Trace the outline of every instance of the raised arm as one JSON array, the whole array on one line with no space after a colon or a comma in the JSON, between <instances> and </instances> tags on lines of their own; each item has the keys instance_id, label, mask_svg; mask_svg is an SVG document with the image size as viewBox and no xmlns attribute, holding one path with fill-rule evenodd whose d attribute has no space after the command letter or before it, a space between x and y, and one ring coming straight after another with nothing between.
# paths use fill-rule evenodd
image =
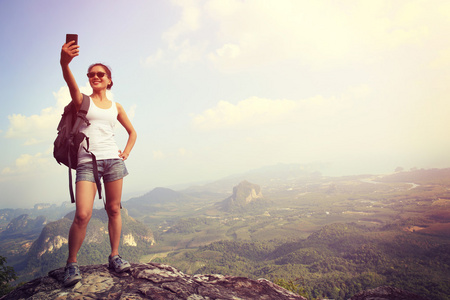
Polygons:
<instances>
[{"instance_id":1,"label":"raised arm","mask_svg":"<svg viewBox=\"0 0 450 300\"><path fill-rule=\"evenodd\" d=\"M72 45L76 42L71 41L62 46L60 62L64 79L68 85L71 97L74 102L78 111L79 107L80 108L83 98L75 79L69 67L69 65L73 58L79 55L79 45Z\"/></svg>"}]
</instances>

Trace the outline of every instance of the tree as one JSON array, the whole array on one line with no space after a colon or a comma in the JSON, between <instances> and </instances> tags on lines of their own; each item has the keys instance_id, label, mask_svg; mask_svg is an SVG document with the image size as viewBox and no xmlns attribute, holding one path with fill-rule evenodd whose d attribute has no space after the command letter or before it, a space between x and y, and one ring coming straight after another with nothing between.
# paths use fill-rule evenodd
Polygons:
<instances>
[{"instance_id":1,"label":"tree","mask_svg":"<svg viewBox=\"0 0 450 300\"><path fill-rule=\"evenodd\" d=\"M17 279L17 277L13 268L14 267L6 266L6 258L2 256L0 256L0 296L6 295L8 293L14 289L9 283L13 280Z\"/></svg>"},{"instance_id":2,"label":"tree","mask_svg":"<svg viewBox=\"0 0 450 300\"><path fill-rule=\"evenodd\" d=\"M309 297L308 293L304 290L304 288L300 286L301 285L295 283L291 280L287 280L280 278L282 279L277 279L273 282L276 284L285 289L300 295L305 297Z\"/></svg>"}]
</instances>

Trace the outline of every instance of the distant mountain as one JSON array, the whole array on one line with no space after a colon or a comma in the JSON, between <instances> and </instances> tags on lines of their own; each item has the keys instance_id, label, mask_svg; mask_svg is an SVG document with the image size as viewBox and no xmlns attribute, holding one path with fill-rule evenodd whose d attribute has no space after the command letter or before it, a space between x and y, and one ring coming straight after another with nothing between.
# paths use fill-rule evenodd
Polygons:
<instances>
[{"instance_id":1,"label":"distant mountain","mask_svg":"<svg viewBox=\"0 0 450 300\"><path fill-rule=\"evenodd\" d=\"M27 214L23 214L11 220L2 232L0 232L0 254L7 257L9 265L15 265L19 264L25 260L26 254L30 248L34 240L39 236L41 231L48 222L46 217L42 216L37 217L34 219Z\"/></svg>"},{"instance_id":2,"label":"distant mountain","mask_svg":"<svg viewBox=\"0 0 450 300\"><path fill-rule=\"evenodd\" d=\"M31 260L35 259L39 259L46 253L50 254L61 248L65 244L69 241L67 240L69 231L72 221L68 218L63 218L63 219L49 223L43 229L38 239L34 241L28 253L29 259ZM91 230L88 230L87 236L91 235L90 234ZM94 226L90 226L91 229Z\"/></svg>"},{"instance_id":3,"label":"distant mountain","mask_svg":"<svg viewBox=\"0 0 450 300\"><path fill-rule=\"evenodd\" d=\"M260 186L247 181L243 181L233 188L233 194L229 197L222 201L218 204L221 210L228 212L234 212L245 211L256 206L258 206L263 203L264 198L263 197Z\"/></svg>"},{"instance_id":4,"label":"distant mountain","mask_svg":"<svg viewBox=\"0 0 450 300\"><path fill-rule=\"evenodd\" d=\"M47 218L43 216L39 216L34 219L30 218L30 215L24 214L20 216L15 218L9 222L4 231L0 233L0 240L5 238L18 237L29 234L38 234L47 223Z\"/></svg>"},{"instance_id":5,"label":"distant mountain","mask_svg":"<svg viewBox=\"0 0 450 300\"><path fill-rule=\"evenodd\" d=\"M129 200L124 202L123 205L128 211L130 215L138 219L142 217L147 216L160 211L164 211L169 210L183 203L190 202L196 198L189 195L166 188L158 187L147 193L139 197L134 197Z\"/></svg>"},{"instance_id":6,"label":"distant mountain","mask_svg":"<svg viewBox=\"0 0 450 300\"><path fill-rule=\"evenodd\" d=\"M38 238L34 241L29 250L27 260L24 265L19 266L19 276L29 279L46 274L50 270L64 266L67 258L68 251L67 247L69 230L73 220L74 212L71 212L61 219L47 224L43 229ZM108 230L108 218L105 209L94 209L91 219L88 226L85 239L78 256L79 263L83 265L90 264L106 263L110 250ZM123 209L121 212L123 225L122 230L121 244L119 250L125 259L136 261L142 255L147 253L149 248L154 242L153 232L147 226L142 223L137 221L129 216L127 210Z\"/></svg>"},{"instance_id":7,"label":"distant mountain","mask_svg":"<svg viewBox=\"0 0 450 300\"><path fill-rule=\"evenodd\" d=\"M407 171L398 172L377 178L376 182L377 181L382 182L409 182L419 184L430 184L443 183L450 184L450 168L446 168L444 169L418 169Z\"/></svg>"},{"instance_id":8,"label":"distant mountain","mask_svg":"<svg viewBox=\"0 0 450 300\"><path fill-rule=\"evenodd\" d=\"M158 187L147 193L142 196L129 199L126 203L129 204L144 203L159 204L176 203L182 201L190 197L182 193L170 189L168 188Z\"/></svg>"},{"instance_id":9,"label":"distant mountain","mask_svg":"<svg viewBox=\"0 0 450 300\"><path fill-rule=\"evenodd\" d=\"M25 209L21 208L17 209L0 209L0 230L5 229L8 224L14 219L23 215L28 215L29 218L35 218L43 216L49 221L57 220L61 218L69 212L75 209L75 205L69 202L63 202L58 206L54 204L44 203L39 203L34 205L33 209Z\"/></svg>"}]
</instances>

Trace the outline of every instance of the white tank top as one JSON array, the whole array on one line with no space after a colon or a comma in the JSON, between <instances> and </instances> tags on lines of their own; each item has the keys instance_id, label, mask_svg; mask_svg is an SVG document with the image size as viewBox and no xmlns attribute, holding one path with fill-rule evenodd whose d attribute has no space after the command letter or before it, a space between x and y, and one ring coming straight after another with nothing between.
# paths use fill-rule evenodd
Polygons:
<instances>
[{"instance_id":1,"label":"white tank top","mask_svg":"<svg viewBox=\"0 0 450 300\"><path fill-rule=\"evenodd\" d=\"M95 154L97 160L108 159L119 159L119 149L114 138L114 129L117 122L118 111L116 103L113 100L111 107L107 109L103 109L96 106L90 97L90 104L88 112L86 116L90 123L89 127L83 122L79 129L89 138L89 151ZM87 147L87 142L83 141L80 145L78 153L78 163L83 163L92 161L91 155L86 152L82 147Z\"/></svg>"}]
</instances>

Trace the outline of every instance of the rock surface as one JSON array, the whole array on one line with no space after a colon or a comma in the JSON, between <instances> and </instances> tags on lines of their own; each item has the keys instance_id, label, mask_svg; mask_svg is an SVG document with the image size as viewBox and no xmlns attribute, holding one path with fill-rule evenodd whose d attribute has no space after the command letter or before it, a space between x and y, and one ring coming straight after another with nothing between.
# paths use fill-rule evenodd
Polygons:
<instances>
[{"instance_id":1,"label":"rock surface","mask_svg":"<svg viewBox=\"0 0 450 300\"><path fill-rule=\"evenodd\" d=\"M167 265L153 263L143 264L132 264L132 271L119 274L107 268L107 265L99 265L79 266L83 277L81 282L70 288L64 288L62 284L64 273L64 268L57 269L49 272L48 276L38 278L23 285L0 299L4 300L29 299L56 299L60 300L71 299L111 299L131 300L144 299L167 300L183 299L190 300L229 299L237 300L241 299L282 300L307 299L282 288L265 279L254 280L240 277L217 275L187 275L172 267Z\"/></svg>"}]
</instances>

